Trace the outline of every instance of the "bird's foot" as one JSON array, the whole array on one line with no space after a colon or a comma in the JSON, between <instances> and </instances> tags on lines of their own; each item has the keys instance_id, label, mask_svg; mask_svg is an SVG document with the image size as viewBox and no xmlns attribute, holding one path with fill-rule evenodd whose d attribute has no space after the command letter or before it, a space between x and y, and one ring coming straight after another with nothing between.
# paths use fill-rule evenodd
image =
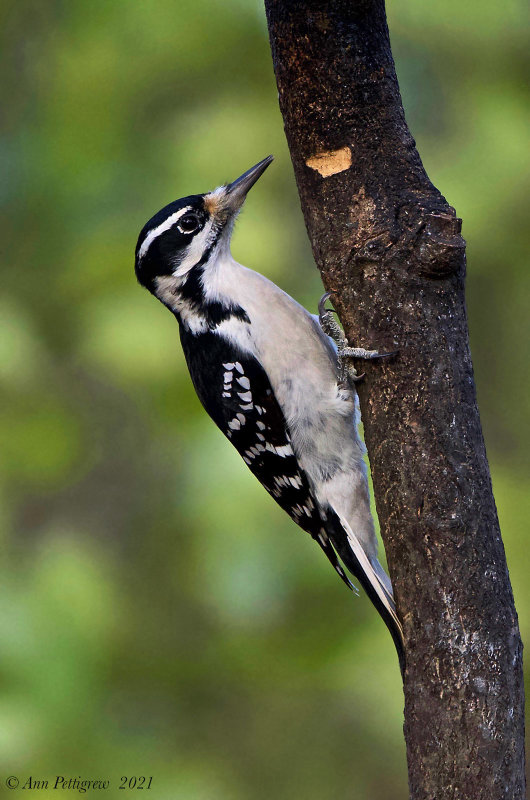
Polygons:
<instances>
[{"instance_id":1,"label":"bird's foot","mask_svg":"<svg viewBox=\"0 0 530 800\"><path fill-rule=\"evenodd\" d=\"M324 332L336 343L341 383L346 384L358 383L364 379L365 373L358 374L350 359L374 360L392 357L397 354L398 350L384 353L380 353L376 350L350 347L343 331L333 316L334 311L325 307L325 303L330 297L330 293L325 293L319 302L318 307L320 324Z\"/></svg>"},{"instance_id":2,"label":"bird's foot","mask_svg":"<svg viewBox=\"0 0 530 800\"><path fill-rule=\"evenodd\" d=\"M333 309L329 309L324 306L330 295L328 292L323 295L318 304L319 320L322 330L336 343L338 350L348 346L347 340L340 326L334 318L333 315L335 313Z\"/></svg>"}]
</instances>

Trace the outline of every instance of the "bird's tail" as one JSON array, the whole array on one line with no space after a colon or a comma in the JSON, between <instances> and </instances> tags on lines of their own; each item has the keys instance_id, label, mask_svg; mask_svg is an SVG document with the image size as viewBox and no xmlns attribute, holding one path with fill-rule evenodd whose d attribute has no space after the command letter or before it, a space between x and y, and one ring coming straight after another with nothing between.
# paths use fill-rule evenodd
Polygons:
<instances>
[{"instance_id":1,"label":"bird's tail","mask_svg":"<svg viewBox=\"0 0 530 800\"><path fill-rule=\"evenodd\" d=\"M371 562L346 520L331 510L327 513L328 525L328 533L338 554L345 565L361 584L385 623L393 639L397 652L402 673L405 666L403 631L396 609L390 581L379 562L375 559L375 564Z\"/></svg>"}]
</instances>

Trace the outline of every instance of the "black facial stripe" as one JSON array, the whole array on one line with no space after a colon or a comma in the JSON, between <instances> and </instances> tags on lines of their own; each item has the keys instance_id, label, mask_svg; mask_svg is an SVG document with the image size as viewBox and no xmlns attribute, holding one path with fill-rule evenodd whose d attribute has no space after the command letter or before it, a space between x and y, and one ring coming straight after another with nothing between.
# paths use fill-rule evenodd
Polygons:
<instances>
[{"instance_id":1,"label":"black facial stripe","mask_svg":"<svg viewBox=\"0 0 530 800\"><path fill-rule=\"evenodd\" d=\"M202 275L203 270L200 268L206 264L219 240L222 232L222 228L215 229L215 227L211 229L215 231L215 236L209 244L201 257L193 267L192 266L187 274L186 284L196 274ZM187 255L187 250L185 249L172 259L172 265L173 271L177 269L185 259ZM195 290L194 293L195 296L189 295L189 299L198 302L199 296ZM188 293L182 292L182 297L188 297ZM192 292L195 287L192 286Z\"/></svg>"},{"instance_id":2,"label":"black facial stripe","mask_svg":"<svg viewBox=\"0 0 530 800\"><path fill-rule=\"evenodd\" d=\"M216 228L215 223L213 229L211 230L215 230L215 236L209 244L197 264L193 269L197 267L201 267L206 264L218 242L223 230L220 226Z\"/></svg>"},{"instance_id":3,"label":"black facial stripe","mask_svg":"<svg viewBox=\"0 0 530 800\"><path fill-rule=\"evenodd\" d=\"M199 263L189 271L182 285L179 290L179 293L182 298L187 300L195 307L199 307L204 301L204 291L201 280L203 273L203 265Z\"/></svg>"},{"instance_id":4,"label":"black facial stripe","mask_svg":"<svg viewBox=\"0 0 530 800\"><path fill-rule=\"evenodd\" d=\"M217 244L222 233L222 228L218 229L215 236L195 266L191 268L178 291L181 298L188 301L190 306L203 317L210 329L214 329L222 322L232 317L235 317L250 324L250 320L244 309L238 306L224 304L219 301L207 301L202 281L205 266Z\"/></svg>"}]
</instances>

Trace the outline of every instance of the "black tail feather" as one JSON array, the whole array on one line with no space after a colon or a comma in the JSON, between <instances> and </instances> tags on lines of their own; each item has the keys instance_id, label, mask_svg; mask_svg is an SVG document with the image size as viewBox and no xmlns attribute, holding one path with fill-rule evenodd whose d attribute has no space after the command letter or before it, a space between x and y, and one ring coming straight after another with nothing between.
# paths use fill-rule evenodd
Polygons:
<instances>
[{"instance_id":1,"label":"black tail feather","mask_svg":"<svg viewBox=\"0 0 530 800\"><path fill-rule=\"evenodd\" d=\"M358 580L386 625L392 637L397 653L402 676L405 669L405 653L402 629L396 617L382 599L370 577L363 568L348 541L347 534L341 520L334 511L330 510L327 515L327 530L334 547L344 564L353 576ZM395 615L395 606L392 610Z\"/></svg>"}]
</instances>

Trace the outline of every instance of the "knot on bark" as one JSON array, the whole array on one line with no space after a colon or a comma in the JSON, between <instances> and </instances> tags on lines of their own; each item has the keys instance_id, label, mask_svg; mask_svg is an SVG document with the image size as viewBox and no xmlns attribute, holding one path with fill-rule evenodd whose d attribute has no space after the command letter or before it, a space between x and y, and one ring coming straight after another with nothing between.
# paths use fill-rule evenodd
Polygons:
<instances>
[{"instance_id":1,"label":"knot on bark","mask_svg":"<svg viewBox=\"0 0 530 800\"><path fill-rule=\"evenodd\" d=\"M417 232L417 236L413 251L413 264L422 276L434 279L439 279L447 277L459 271L463 268L466 243L461 234L461 219L448 212L431 212L426 214Z\"/></svg>"},{"instance_id":2,"label":"knot on bark","mask_svg":"<svg viewBox=\"0 0 530 800\"><path fill-rule=\"evenodd\" d=\"M391 261L398 262L417 275L432 279L443 279L461 271L465 263L465 242L461 235L461 222L453 208L445 204L443 198L434 198L439 202L429 207L412 197L397 205L393 198L372 196L362 187L350 200L346 219L341 221L340 250L348 252L347 259L357 265L378 264Z\"/></svg>"}]
</instances>

